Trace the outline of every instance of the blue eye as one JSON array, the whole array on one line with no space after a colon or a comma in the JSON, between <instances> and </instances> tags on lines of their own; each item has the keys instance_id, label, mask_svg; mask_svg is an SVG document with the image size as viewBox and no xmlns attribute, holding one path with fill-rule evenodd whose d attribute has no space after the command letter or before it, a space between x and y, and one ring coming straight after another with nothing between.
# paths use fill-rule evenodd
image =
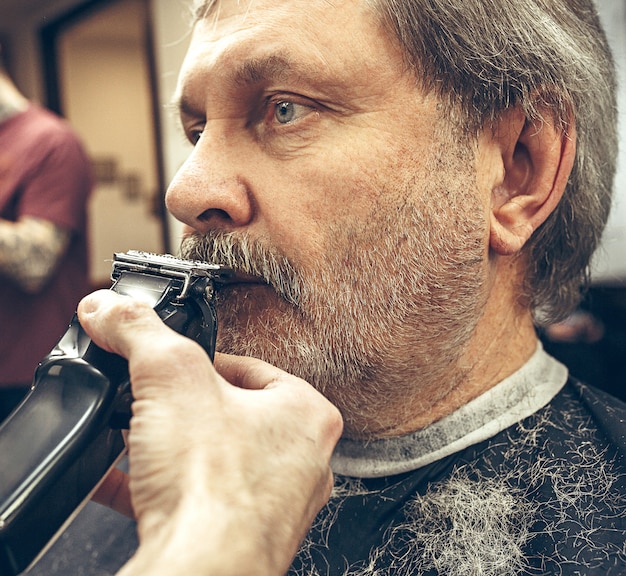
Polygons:
<instances>
[{"instance_id":1,"label":"blue eye","mask_svg":"<svg viewBox=\"0 0 626 576\"><path fill-rule=\"evenodd\" d=\"M294 120L296 116L295 103L287 101L283 101L276 104L275 109L275 117L278 122L284 124L288 123Z\"/></svg>"}]
</instances>

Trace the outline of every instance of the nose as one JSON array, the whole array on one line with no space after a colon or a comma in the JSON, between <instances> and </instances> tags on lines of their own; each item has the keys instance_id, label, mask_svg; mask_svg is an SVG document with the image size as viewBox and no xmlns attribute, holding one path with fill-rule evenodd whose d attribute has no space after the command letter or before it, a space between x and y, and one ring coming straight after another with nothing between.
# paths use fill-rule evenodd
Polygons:
<instances>
[{"instance_id":1,"label":"nose","mask_svg":"<svg viewBox=\"0 0 626 576\"><path fill-rule=\"evenodd\" d=\"M229 230L245 226L253 220L253 206L249 184L243 172L243 153L222 140L219 144L202 134L192 153L174 177L166 193L166 204L168 209L177 219L202 233L210 229L222 229Z\"/></svg>"}]
</instances>

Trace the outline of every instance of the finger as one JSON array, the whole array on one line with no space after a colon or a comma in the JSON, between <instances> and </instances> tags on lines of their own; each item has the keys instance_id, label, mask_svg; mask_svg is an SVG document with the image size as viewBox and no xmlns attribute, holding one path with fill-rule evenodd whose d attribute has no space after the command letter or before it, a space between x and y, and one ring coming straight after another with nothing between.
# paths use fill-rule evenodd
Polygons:
<instances>
[{"instance_id":1,"label":"finger","mask_svg":"<svg viewBox=\"0 0 626 576\"><path fill-rule=\"evenodd\" d=\"M91 498L98 503L107 506L112 509L131 518L135 518L131 502L129 486L129 478L127 474L115 467L106 477Z\"/></svg>"},{"instance_id":2,"label":"finger","mask_svg":"<svg viewBox=\"0 0 626 576\"><path fill-rule=\"evenodd\" d=\"M250 389L265 389L287 381L298 382L304 384L304 381L289 374L278 368L258 359L247 357L229 355L217 353L214 360L214 365L216 369L221 376L230 383L241 388Z\"/></svg>"},{"instance_id":3,"label":"finger","mask_svg":"<svg viewBox=\"0 0 626 576\"><path fill-rule=\"evenodd\" d=\"M78 315L81 325L96 344L107 351L114 352L128 358L137 342L144 342L146 333L161 332L168 330L151 307L147 304L129 297L120 295L110 290L100 290L85 297L78 305Z\"/></svg>"},{"instance_id":4,"label":"finger","mask_svg":"<svg viewBox=\"0 0 626 576\"><path fill-rule=\"evenodd\" d=\"M332 403L305 381L258 359L220 354L215 355L215 368L225 380L241 388L252 390L271 390L275 393L271 395L275 410L284 409L288 405L290 414L300 419L302 426L309 426L313 438L317 438L320 446L325 447L324 451L329 457L343 430L343 422L340 412ZM260 397L255 404L260 407Z\"/></svg>"},{"instance_id":5,"label":"finger","mask_svg":"<svg viewBox=\"0 0 626 576\"><path fill-rule=\"evenodd\" d=\"M128 359L134 399L139 400L156 394L173 394L178 398L186 398L193 393L207 393L207 383L211 383L214 391L225 382L216 373L206 353L199 344L167 327L149 305L129 297L119 295L109 290L103 290L92 294L81 301L78 307L78 317L87 334L103 349L116 353ZM182 376L186 384L179 390Z\"/></svg>"}]
</instances>

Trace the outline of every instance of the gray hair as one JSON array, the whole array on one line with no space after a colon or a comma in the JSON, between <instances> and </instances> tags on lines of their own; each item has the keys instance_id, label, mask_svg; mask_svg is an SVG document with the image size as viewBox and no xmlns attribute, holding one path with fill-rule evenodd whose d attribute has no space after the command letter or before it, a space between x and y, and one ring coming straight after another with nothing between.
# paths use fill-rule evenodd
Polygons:
<instances>
[{"instance_id":1,"label":"gray hair","mask_svg":"<svg viewBox=\"0 0 626 576\"><path fill-rule=\"evenodd\" d=\"M589 279L589 261L598 245L609 213L617 152L615 81L613 60L592 0L363 0L378 13L383 25L401 46L408 66L412 69L421 88L437 93L467 135L472 135L496 123L505 109L517 105L524 111L528 120L541 122L548 113L555 125L566 134L573 123L577 136L577 149L574 167L562 199L556 209L525 245L524 254L528 263L522 300L533 310L537 324L546 324L564 318L579 302ZM203 18L217 0L195 0L195 18Z\"/></svg>"},{"instance_id":2,"label":"gray hair","mask_svg":"<svg viewBox=\"0 0 626 576\"><path fill-rule=\"evenodd\" d=\"M536 323L545 324L564 318L579 302L589 279L589 261L598 245L609 213L617 152L617 123L615 75L612 57L592 0L370 0L401 45L407 60L423 88L438 93L451 110L460 112L466 133L475 132L496 121L507 107L519 106L531 121L541 121L547 112L555 124L566 133L573 122L577 133L577 149L574 167L562 199L548 219L533 235L524 249L528 263L523 298L534 312Z\"/></svg>"}]
</instances>

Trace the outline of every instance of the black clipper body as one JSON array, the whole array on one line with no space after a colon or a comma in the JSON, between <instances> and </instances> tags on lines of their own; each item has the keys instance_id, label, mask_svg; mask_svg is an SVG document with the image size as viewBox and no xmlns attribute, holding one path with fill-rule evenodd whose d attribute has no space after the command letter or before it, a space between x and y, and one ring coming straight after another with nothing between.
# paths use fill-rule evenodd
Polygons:
<instances>
[{"instance_id":1,"label":"black clipper body","mask_svg":"<svg viewBox=\"0 0 626 576\"><path fill-rule=\"evenodd\" d=\"M121 429L128 427L132 400L126 360L118 356L104 351L92 342L74 316L67 331L53 350L40 364L36 371L32 388L24 400L0 427L0 456L3 462L0 468L0 576L13 576L25 570L80 509L106 474L126 452ZM178 332L198 341L212 360L214 355L217 321L213 300L215 282L229 281L230 270L213 265L132 251L115 255L112 273L113 291L149 302L165 323Z\"/></svg>"}]
</instances>

